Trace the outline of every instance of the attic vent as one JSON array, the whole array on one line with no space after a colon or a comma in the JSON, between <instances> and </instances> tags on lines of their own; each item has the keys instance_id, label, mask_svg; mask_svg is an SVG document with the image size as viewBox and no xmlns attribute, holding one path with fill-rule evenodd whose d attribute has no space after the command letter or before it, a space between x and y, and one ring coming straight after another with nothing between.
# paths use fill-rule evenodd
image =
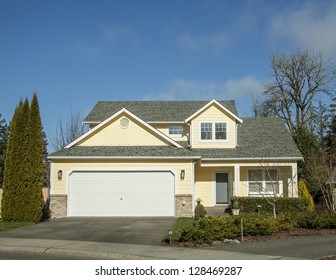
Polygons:
<instances>
[{"instance_id":1,"label":"attic vent","mask_svg":"<svg viewBox=\"0 0 336 280\"><path fill-rule=\"evenodd\" d=\"M124 129L126 129L129 125L129 119L128 119L125 117L121 119L120 122L120 127Z\"/></svg>"}]
</instances>

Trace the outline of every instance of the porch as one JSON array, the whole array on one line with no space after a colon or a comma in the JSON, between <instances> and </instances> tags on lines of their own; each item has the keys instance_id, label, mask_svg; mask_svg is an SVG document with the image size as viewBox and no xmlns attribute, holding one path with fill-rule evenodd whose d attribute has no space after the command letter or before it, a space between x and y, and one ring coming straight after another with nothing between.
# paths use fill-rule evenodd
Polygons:
<instances>
[{"instance_id":1,"label":"porch","mask_svg":"<svg viewBox=\"0 0 336 280\"><path fill-rule=\"evenodd\" d=\"M196 201L199 197L210 215L225 214L225 210L230 203L231 197L236 196L240 197L255 196L262 196L262 192L269 192L273 189L273 194L285 197L298 197L297 162L291 162L249 162L231 163L220 161L201 161L195 167L194 197Z\"/></svg>"}]
</instances>

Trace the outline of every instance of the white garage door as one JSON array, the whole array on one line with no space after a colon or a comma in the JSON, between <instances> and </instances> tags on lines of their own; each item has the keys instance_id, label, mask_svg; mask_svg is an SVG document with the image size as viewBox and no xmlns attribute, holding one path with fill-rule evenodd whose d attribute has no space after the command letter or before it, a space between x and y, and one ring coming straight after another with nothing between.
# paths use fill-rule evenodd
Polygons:
<instances>
[{"instance_id":1,"label":"white garage door","mask_svg":"<svg viewBox=\"0 0 336 280\"><path fill-rule=\"evenodd\" d=\"M171 172L163 171L155 171L151 172L135 171L129 172L125 171L109 172L73 172L70 176L69 188L68 211L68 216L174 216L175 212L174 186L175 184L174 176Z\"/></svg>"}]
</instances>

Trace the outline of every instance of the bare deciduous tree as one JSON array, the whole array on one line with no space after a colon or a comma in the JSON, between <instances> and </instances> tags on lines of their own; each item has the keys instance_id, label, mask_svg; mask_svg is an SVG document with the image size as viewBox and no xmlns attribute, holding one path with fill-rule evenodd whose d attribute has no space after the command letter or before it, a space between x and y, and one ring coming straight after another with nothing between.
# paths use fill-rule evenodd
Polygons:
<instances>
[{"instance_id":1,"label":"bare deciduous tree","mask_svg":"<svg viewBox=\"0 0 336 280\"><path fill-rule=\"evenodd\" d=\"M59 120L57 128L56 126L56 130L55 134L50 137L50 144L52 148L56 151L61 149L79 137L84 133L84 128L82 124L83 117L82 117L81 113L77 112L78 113L71 113L70 118L65 119L64 121L61 117Z\"/></svg>"},{"instance_id":2,"label":"bare deciduous tree","mask_svg":"<svg viewBox=\"0 0 336 280\"><path fill-rule=\"evenodd\" d=\"M271 56L271 67L273 72L272 76L273 78L271 82L265 86L264 94L265 100L265 104L268 108L285 121L289 129L292 134L299 128L307 125L307 122L310 122L312 117L311 110L313 103L317 101L321 95L332 95L335 84L335 74L329 61L324 61L321 52L307 51L298 51L289 55L282 54Z\"/></svg>"},{"instance_id":3,"label":"bare deciduous tree","mask_svg":"<svg viewBox=\"0 0 336 280\"><path fill-rule=\"evenodd\" d=\"M329 153L325 149L313 152L309 155L309 163L306 167L307 171L306 171L310 178L313 183L317 185L323 196L324 201L328 211L332 213L336 213L336 181L336 154Z\"/></svg>"}]
</instances>

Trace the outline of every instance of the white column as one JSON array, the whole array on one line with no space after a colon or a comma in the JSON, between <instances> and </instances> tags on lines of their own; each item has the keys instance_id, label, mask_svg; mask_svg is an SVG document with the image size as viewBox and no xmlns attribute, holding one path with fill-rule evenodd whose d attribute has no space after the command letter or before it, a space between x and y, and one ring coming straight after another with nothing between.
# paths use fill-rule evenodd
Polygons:
<instances>
[{"instance_id":1,"label":"white column","mask_svg":"<svg viewBox=\"0 0 336 280\"><path fill-rule=\"evenodd\" d=\"M234 184L233 195L236 196L240 196L240 165L234 165Z\"/></svg>"},{"instance_id":2,"label":"white column","mask_svg":"<svg viewBox=\"0 0 336 280\"><path fill-rule=\"evenodd\" d=\"M290 178L291 184L291 186L289 190L289 196L292 197L298 197L298 176L297 167L297 163L292 163L291 165L292 173L292 177Z\"/></svg>"}]
</instances>

